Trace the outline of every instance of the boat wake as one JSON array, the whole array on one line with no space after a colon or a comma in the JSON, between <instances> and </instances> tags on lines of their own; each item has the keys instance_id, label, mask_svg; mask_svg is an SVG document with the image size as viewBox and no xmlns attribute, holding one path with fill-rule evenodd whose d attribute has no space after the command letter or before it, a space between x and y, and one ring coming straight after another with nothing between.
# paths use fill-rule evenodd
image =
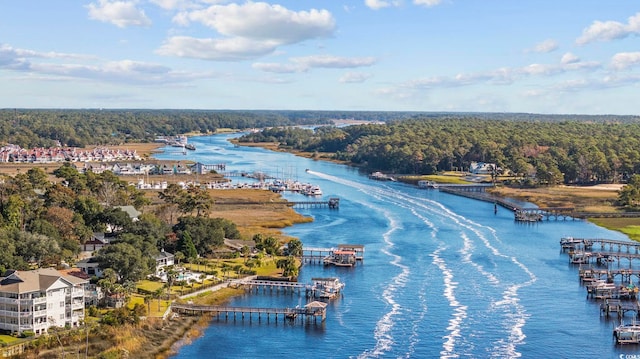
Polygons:
<instances>
[{"instance_id":1,"label":"boat wake","mask_svg":"<svg viewBox=\"0 0 640 359\"><path fill-rule=\"evenodd\" d=\"M436 293L430 288L422 286L419 290L424 296L418 313L403 315L401 288L405 288L414 266L403 263L403 257L398 253L403 253L408 249L400 246L410 246L406 239L402 227L408 218L397 219L395 210L384 210L386 205L403 209L400 213L407 213L427 226L431 238L421 239L437 247L427 253L442 279L442 295L450 309L450 316L442 340L441 357L473 356L479 350L472 339L483 334L486 330L483 318L490 317L497 318L500 322L492 330L492 339L486 343L486 351L496 357L519 357L518 346L524 343L526 337L523 330L529 316L520 302L519 293L522 288L532 285L537 279L534 273L514 255L508 254L509 248L500 239L496 229L472 221L433 200L413 195L395 185L361 183L313 171L309 173L360 191L373 199L372 204L364 199L363 204L375 211L381 212L388 222L389 229L383 235L385 246L382 253L390 257L390 263L400 269L400 273L393 277L382 292L382 299L391 309L381 317L374 331L375 347L362 353L360 357L379 357L391 352L396 353L394 346L403 347L409 357L414 352L420 340L418 320L427 313L427 299ZM397 327L398 320L413 321L411 333L402 333L403 328ZM444 242L438 233L444 231L458 234ZM465 282L464 289L459 286L461 281ZM382 202L385 206L376 205L377 201Z\"/></svg>"}]
</instances>

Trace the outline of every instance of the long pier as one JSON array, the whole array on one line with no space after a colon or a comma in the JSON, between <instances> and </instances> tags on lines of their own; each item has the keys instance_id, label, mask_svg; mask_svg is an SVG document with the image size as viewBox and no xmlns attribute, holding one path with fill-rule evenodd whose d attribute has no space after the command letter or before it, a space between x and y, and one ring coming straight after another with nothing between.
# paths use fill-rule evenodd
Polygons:
<instances>
[{"instance_id":1,"label":"long pier","mask_svg":"<svg viewBox=\"0 0 640 359\"><path fill-rule=\"evenodd\" d=\"M300 294L304 293L307 298L312 298L324 300L330 300L338 296L345 285L336 277L322 278L317 278L312 278L312 284L308 284L296 282L273 280L242 280L244 279L234 280L229 282L229 286L242 287L246 288L250 291L254 291L259 292L261 288L263 293L270 292L296 293Z\"/></svg>"},{"instance_id":2,"label":"long pier","mask_svg":"<svg viewBox=\"0 0 640 359\"><path fill-rule=\"evenodd\" d=\"M339 209L340 198L329 198L329 201L296 201L288 202L295 208L320 208Z\"/></svg>"},{"instance_id":3,"label":"long pier","mask_svg":"<svg viewBox=\"0 0 640 359\"><path fill-rule=\"evenodd\" d=\"M604 251L616 251L620 252L624 251L628 253L640 253L640 242L619 240L615 240L596 238L585 238L563 237L560 241L563 250L593 250L594 247Z\"/></svg>"},{"instance_id":4,"label":"long pier","mask_svg":"<svg viewBox=\"0 0 640 359\"><path fill-rule=\"evenodd\" d=\"M492 187L492 185L456 185L438 184L436 188L443 192L496 204L513 211L516 220L525 221L560 220L580 220L590 218L636 218L640 217L640 212L598 212L580 211L572 207L555 207L533 208L525 208L520 205L505 199L486 192L486 188Z\"/></svg>"},{"instance_id":5,"label":"long pier","mask_svg":"<svg viewBox=\"0 0 640 359\"><path fill-rule=\"evenodd\" d=\"M273 315L277 324L279 318L293 322L298 318L302 318L302 322L313 320L315 324L319 320L324 323L326 316L326 303L315 301L302 307L288 308L270 308L248 307L216 306L211 306L188 304L171 304L171 312L187 315L201 315L208 314L216 316L219 320L223 316L227 321L231 316L234 321L239 317L243 320L247 318L251 322L256 315L258 321L261 321L264 315L268 323Z\"/></svg>"}]
</instances>

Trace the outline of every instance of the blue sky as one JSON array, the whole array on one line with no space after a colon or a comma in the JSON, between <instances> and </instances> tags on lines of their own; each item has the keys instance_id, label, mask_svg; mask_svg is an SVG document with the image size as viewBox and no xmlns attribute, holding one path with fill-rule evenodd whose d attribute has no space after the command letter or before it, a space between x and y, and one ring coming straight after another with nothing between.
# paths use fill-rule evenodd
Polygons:
<instances>
[{"instance_id":1,"label":"blue sky","mask_svg":"<svg viewBox=\"0 0 640 359\"><path fill-rule=\"evenodd\" d=\"M628 0L358 0L352 1L326 0L238 1L210 0L6 0L0 6L0 108L131 108L446 111L512 112L640 115L640 3Z\"/></svg>"}]
</instances>

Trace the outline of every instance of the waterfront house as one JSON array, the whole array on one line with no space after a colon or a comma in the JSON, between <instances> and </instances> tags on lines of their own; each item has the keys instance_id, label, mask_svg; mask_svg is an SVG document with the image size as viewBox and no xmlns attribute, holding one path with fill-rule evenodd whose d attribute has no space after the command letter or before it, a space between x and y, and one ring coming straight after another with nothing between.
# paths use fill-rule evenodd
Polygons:
<instances>
[{"instance_id":1,"label":"waterfront house","mask_svg":"<svg viewBox=\"0 0 640 359\"><path fill-rule=\"evenodd\" d=\"M84 285L89 281L73 276L63 274L52 268L42 268L37 270L27 271L7 271L0 279L0 330L14 333L31 332L36 335L44 334L52 327L75 327L80 326L84 319Z\"/></svg>"},{"instance_id":2,"label":"waterfront house","mask_svg":"<svg viewBox=\"0 0 640 359\"><path fill-rule=\"evenodd\" d=\"M156 262L156 274L159 274L158 275L162 272L165 267L171 266L175 264L175 256L172 254L162 249L160 253L154 257L154 258Z\"/></svg>"},{"instance_id":3,"label":"waterfront house","mask_svg":"<svg viewBox=\"0 0 640 359\"><path fill-rule=\"evenodd\" d=\"M494 163L476 162L471 162L471 164L469 168L469 172L473 174L492 174L497 168L496 164Z\"/></svg>"}]
</instances>

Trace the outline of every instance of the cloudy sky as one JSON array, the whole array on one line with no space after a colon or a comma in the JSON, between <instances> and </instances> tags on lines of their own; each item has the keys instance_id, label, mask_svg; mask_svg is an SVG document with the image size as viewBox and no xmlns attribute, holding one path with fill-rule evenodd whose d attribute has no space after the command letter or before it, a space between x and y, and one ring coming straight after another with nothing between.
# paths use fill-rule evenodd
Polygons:
<instances>
[{"instance_id":1,"label":"cloudy sky","mask_svg":"<svg viewBox=\"0 0 640 359\"><path fill-rule=\"evenodd\" d=\"M0 108L129 108L240 109L375 110L515 112L640 115L640 2L628 0L295 0L266 1L182 0L5 0L0 6Z\"/></svg>"}]
</instances>

